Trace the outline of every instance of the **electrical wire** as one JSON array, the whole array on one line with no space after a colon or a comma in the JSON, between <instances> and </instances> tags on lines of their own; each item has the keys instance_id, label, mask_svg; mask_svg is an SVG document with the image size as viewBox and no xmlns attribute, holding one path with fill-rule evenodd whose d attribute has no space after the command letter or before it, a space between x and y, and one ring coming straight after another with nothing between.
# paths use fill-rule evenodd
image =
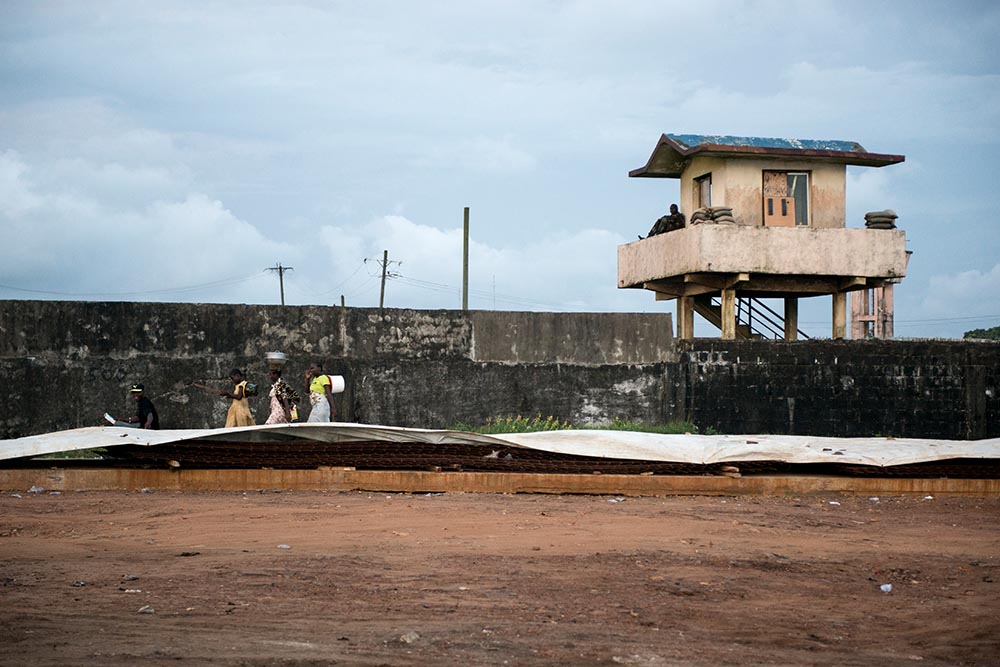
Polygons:
<instances>
[{"instance_id":1,"label":"electrical wire","mask_svg":"<svg viewBox=\"0 0 1000 667\"><path fill-rule=\"evenodd\" d=\"M263 273L256 273L248 276L228 278L201 284L151 290L115 292L69 292L50 290L42 290L18 287L4 284L0 284L0 289L6 289L21 292L54 296L85 297L108 297L160 295L191 292L216 287L228 286L250 281L262 277Z\"/></svg>"},{"instance_id":2,"label":"electrical wire","mask_svg":"<svg viewBox=\"0 0 1000 667\"><path fill-rule=\"evenodd\" d=\"M946 323L974 322L981 320L1000 320L1000 315L983 315L979 316L971 316L955 318L938 318L916 319L904 319L894 318L895 324L923 324ZM800 324L815 325L828 324L830 320L800 320Z\"/></svg>"},{"instance_id":3,"label":"electrical wire","mask_svg":"<svg viewBox=\"0 0 1000 667\"><path fill-rule=\"evenodd\" d=\"M335 292L355 277L366 265L362 262L357 267L354 271L340 282L328 289L320 291L316 291L304 289L302 291L313 297L324 297Z\"/></svg>"},{"instance_id":4,"label":"electrical wire","mask_svg":"<svg viewBox=\"0 0 1000 667\"><path fill-rule=\"evenodd\" d=\"M374 289L375 285L373 282L376 278L376 276L369 276L367 280L356 288L351 292L344 295L346 299L366 294Z\"/></svg>"},{"instance_id":5,"label":"electrical wire","mask_svg":"<svg viewBox=\"0 0 1000 667\"><path fill-rule=\"evenodd\" d=\"M469 295L485 299L491 299L503 303L528 307L543 307L558 311L565 310L557 305L513 295L494 293L489 291L469 289ZM455 295L461 295L461 288L445 284L407 277L400 274L394 274L387 277L413 287L430 291Z\"/></svg>"},{"instance_id":6,"label":"electrical wire","mask_svg":"<svg viewBox=\"0 0 1000 667\"><path fill-rule=\"evenodd\" d=\"M919 319L915 319L911 320L907 319L895 319L895 322L900 323L912 323L963 322L989 319L1000 320L1000 315L982 315L980 316L972 316L953 318Z\"/></svg>"}]
</instances>

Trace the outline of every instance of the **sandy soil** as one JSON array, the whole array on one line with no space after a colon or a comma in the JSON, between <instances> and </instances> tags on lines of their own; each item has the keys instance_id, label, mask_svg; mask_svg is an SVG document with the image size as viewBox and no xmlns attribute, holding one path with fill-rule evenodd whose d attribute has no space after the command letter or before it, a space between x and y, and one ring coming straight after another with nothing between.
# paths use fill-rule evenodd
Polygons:
<instances>
[{"instance_id":1,"label":"sandy soil","mask_svg":"<svg viewBox=\"0 0 1000 667\"><path fill-rule=\"evenodd\" d=\"M66 493L4 494L0 501L0 663L4 665L469 665L748 665L995 665L1000 658L1000 498L627 498L569 496L427 495L356 493Z\"/></svg>"}]
</instances>

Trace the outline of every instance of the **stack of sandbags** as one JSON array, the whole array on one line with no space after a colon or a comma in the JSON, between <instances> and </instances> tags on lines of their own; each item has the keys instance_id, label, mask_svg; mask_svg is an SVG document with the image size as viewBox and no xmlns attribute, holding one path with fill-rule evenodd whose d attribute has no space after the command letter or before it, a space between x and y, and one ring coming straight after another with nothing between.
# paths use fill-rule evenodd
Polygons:
<instances>
[{"instance_id":1,"label":"stack of sandbags","mask_svg":"<svg viewBox=\"0 0 1000 667\"><path fill-rule=\"evenodd\" d=\"M712 222L711 209L703 208L698 208L691 214L690 225L697 225Z\"/></svg>"},{"instance_id":2,"label":"stack of sandbags","mask_svg":"<svg viewBox=\"0 0 1000 667\"><path fill-rule=\"evenodd\" d=\"M733 209L730 207L715 207L710 209L712 213L712 218L715 223L722 224L735 224L735 220L733 216Z\"/></svg>"},{"instance_id":3,"label":"stack of sandbags","mask_svg":"<svg viewBox=\"0 0 1000 667\"><path fill-rule=\"evenodd\" d=\"M873 229L896 229L895 221L898 217L896 213L892 210L887 210L865 213L865 222L866 228Z\"/></svg>"},{"instance_id":4,"label":"stack of sandbags","mask_svg":"<svg viewBox=\"0 0 1000 667\"><path fill-rule=\"evenodd\" d=\"M735 224L735 220L733 216L732 208L728 207L703 207L695 210L692 214L690 220L691 225L710 223L725 224Z\"/></svg>"}]
</instances>

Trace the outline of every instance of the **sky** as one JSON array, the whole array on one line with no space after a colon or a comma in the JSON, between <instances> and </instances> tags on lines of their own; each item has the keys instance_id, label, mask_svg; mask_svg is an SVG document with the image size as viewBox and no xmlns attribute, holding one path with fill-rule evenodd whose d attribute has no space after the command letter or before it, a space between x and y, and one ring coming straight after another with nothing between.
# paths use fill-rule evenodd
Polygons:
<instances>
[{"instance_id":1,"label":"sky","mask_svg":"<svg viewBox=\"0 0 1000 667\"><path fill-rule=\"evenodd\" d=\"M7 0L0 4L0 253L0 298L279 304L278 264L284 266L285 303L378 307L383 255L388 250L385 307L461 308L463 208L470 207L470 309L674 312L674 302L656 302L650 291L617 289L617 246L636 239L678 198L679 180L627 178L628 170L644 165L662 132L852 140L877 153L904 154L905 163L881 168L848 167L847 226L861 227L865 211L895 209L912 255L906 279L896 287L895 331L898 337L961 337L966 330L1000 325L1000 49L1000 6L993 2L721 1L600 1L406 2L39 1ZM800 305L800 328L813 337L830 336L830 297L817 297ZM698 322L697 335L718 335L707 323Z\"/></svg>"}]
</instances>

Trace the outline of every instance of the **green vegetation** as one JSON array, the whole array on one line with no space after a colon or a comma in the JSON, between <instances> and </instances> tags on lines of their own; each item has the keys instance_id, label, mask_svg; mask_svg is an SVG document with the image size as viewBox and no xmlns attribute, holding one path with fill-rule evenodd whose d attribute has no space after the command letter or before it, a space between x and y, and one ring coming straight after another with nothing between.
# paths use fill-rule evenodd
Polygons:
<instances>
[{"instance_id":1,"label":"green vegetation","mask_svg":"<svg viewBox=\"0 0 1000 667\"><path fill-rule=\"evenodd\" d=\"M483 434L523 433L543 431L584 429L629 431L668 434L699 433L697 426L689 422L674 422L663 424L627 421L617 418L610 423L602 424L585 424L577 426L550 416L544 419L540 414L532 418L520 416L506 416L490 418L485 425L455 424L450 429ZM715 429L707 429L706 434L713 434Z\"/></svg>"},{"instance_id":2,"label":"green vegetation","mask_svg":"<svg viewBox=\"0 0 1000 667\"><path fill-rule=\"evenodd\" d=\"M965 332L963 336L964 339L975 339L1000 340L1000 326L987 329L976 329Z\"/></svg>"},{"instance_id":3,"label":"green vegetation","mask_svg":"<svg viewBox=\"0 0 1000 667\"><path fill-rule=\"evenodd\" d=\"M107 451L105 448L90 448L92 449L76 450L63 452L59 452L42 455L34 458L45 459L99 459L104 458Z\"/></svg>"},{"instance_id":4,"label":"green vegetation","mask_svg":"<svg viewBox=\"0 0 1000 667\"><path fill-rule=\"evenodd\" d=\"M696 425L690 422L686 422L680 421L661 424L627 421L616 418L610 424L600 425L591 425L586 427L591 429L642 432L669 434L698 433L698 429Z\"/></svg>"},{"instance_id":5,"label":"green vegetation","mask_svg":"<svg viewBox=\"0 0 1000 667\"><path fill-rule=\"evenodd\" d=\"M520 416L512 417L512 416L489 418L486 424L481 426L475 426L467 424L456 424L450 429L485 434L521 433L543 431L565 430L574 428L571 424L550 416L543 419L540 414L532 418Z\"/></svg>"}]
</instances>

